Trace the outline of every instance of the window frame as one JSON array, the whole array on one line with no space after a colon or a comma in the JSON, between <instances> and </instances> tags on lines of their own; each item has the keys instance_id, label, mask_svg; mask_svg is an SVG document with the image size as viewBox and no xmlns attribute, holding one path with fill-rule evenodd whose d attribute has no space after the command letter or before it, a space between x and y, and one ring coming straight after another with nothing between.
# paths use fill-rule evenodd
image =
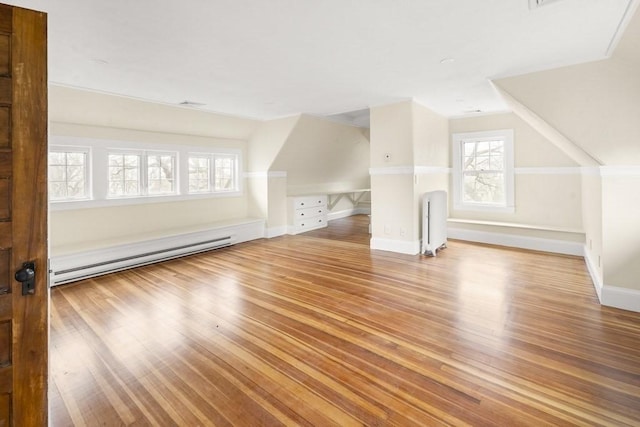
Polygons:
<instances>
[{"instance_id":1,"label":"window frame","mask_svg":"<svg viewBox=\"0 0 640 427\"><path fill-rule=\"evenodd\" d=\"M513 129L496 130L476 132L456 133L452 135L453 193L453 198L454 210L480 211L514 213L515 211L515 201L514 160L514 133ZM504 148L503 153L503 170L504 202L500 203L493 203L471 202L464 200L464 150L463 146L465 143L494 141L502 139Z\"/></svg>"},{"instance_id":2,"label":"window frame","mask_svg":"<svg viewBox=\"0 0 640 427\"><path fill-rule=\"evenodd\" d=\"M230 194L240 191L240 180L239 171L240 155L236 152L190 152L188 155L188 160L192 158L207 158L209 163L208 180L209 187L208 191L194 191L188 190L190 194ZM218 178L218 168L216 168L216 160L223 158L231 158L233 165L233 169L231 173L232 185L230 189L216 189L216 182Z\"/></svg>"},{"instance_id":3,"label":"window frame","mask_svg":"<svg viewBox=\"0 0 640 427\"><path fill-rule=\"evenodd\" d=\"M143 157L144 155L142 151L134 150L107 150L107 164L106 166L107 170L106 185L107 183L106 195L107 199L133 198L142 197L144 196L143 191L142 174L143 176ZM110 183L112 182L110 178L110 157L113 155L131 156L134 155L138 157L138 171L137 175L138 189L138 193L130 195L110 195Z\"/></svg>"},{"instance_id":4,"label":"window frame","mask_svg":"<svg viewBox=\"0 0 640 427\"><path fill-rule=\"evenodd\" d=\"M47 160L47 167L50 168L50 154L55 152L68 154L69 153L81 153L85 155L84 170L84 196L80 197L56 199L51 199L51 203L70 203L91 200L92 198L92 184L91 179L92 175L91 166L92 159L91 152L91 148L86 146L64 145L52 145L48 147ZM50 194L49 180L49 176L47 176L48 182L47 189Z\"/></svg>"},{"instance_id":5,"label":"window frame","mask_svg":"<svg viewBox=\"0 0 640 427\"><path fill-rule=\"evenodd\" d=\"M63 136L50 136L50 151L55 147L68 147L73 150L84 147L91 151L88 159L91 169L89 179L89 186L90 198L79 200L71 200L62 202L50 200L50 209L54 211L76 209L153 203L226 197L240 197L244 195L243 149L233 147L221 147L228 140L221 140L205 145L195 145L163 143L156 143ZM175 187L174 194L144 194L124 197L108 195L108 185L109 177L108 154L119 153L143 153L143 162L147 162L144 153L155 154L169 153L174 155ZM234 155L236 159L235 181L235 189L228 191L189 193L188 166L188 158L190 153L198 153L211 156L215 154L226 155ZM142 172L146 181L147 170L145 165Z\"/></svg>"},{"instance_id":6,"label":"window frame","mask_svg":"<svg viewBox=\"0 0 640 427\"><path fill-rule=\"evenodd\" d=\"M187 178L188 182L187 189L188 194L194 195L195 194L207 194L212 193L212 162L211 155L207 153L188 153L187 164ZM205 159L207 163L206 177L206 181L207 187L205 190L191 190L191 166L190 162L192 158L199 159ZM202 182L202 179L198 178L198 182ZM200 167L198 165L198 170Z\"/></svg>"},{"instance_id":7,"label":"window frame","mask_svg":"<svg viewBox=\"0 0 640 427\"><path fill-rule=\"evenodd\" d=\"M180 185L179 184L179 153L174 151L154 150L145 150L143 156L144 169L143 174L143 185L145 196L150 197L155 197L170 196L179 194ZM173 175L172 190L169 192L150 192L151 185L150 184L151 179L149 177L149 156L171 156L171 159Z\"/></svg>"}]
</instances>

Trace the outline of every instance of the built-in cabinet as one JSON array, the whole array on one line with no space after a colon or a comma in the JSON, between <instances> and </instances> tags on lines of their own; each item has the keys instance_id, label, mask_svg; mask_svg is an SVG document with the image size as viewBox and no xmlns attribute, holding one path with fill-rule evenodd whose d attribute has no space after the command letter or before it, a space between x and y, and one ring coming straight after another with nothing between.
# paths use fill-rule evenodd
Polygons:
<instances>
[{"instance_id":1,"label":"built-in cabinet","mask_svg":"<svg viewBox=\"0 0 640 427\"><path fill-rule=\"evenodd\" d=\"M308 195L306 196L296 196L288 197L288 234L296 234L320 228L326 227L328 219L327 195Z\"/></svg>"}]
</instances>

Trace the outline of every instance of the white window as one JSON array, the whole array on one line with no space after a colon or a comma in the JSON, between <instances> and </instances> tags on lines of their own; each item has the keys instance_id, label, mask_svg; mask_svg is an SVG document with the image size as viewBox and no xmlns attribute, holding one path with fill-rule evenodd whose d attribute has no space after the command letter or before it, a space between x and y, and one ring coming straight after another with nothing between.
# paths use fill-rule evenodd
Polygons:
<instances>
[{"instance_id":1,"label":"white window","mask_svg":"<svg viewBox=\"0 0 640 427\"><path fill-rule=\"evenodd\" d=\"M135 153L109 153L108 158L108 197L127 197L138 196L142 194L141 171L142 155Z\"/></svg>"},{"instance_id":2,"label":"white window","mask_svg":"<svg viewBox=\"0 0 640 427\"><path fill-rule=\"evenodd\" d=\"M194 145L154 143L70 137L51 136L49 150L49 197L53 210L64 210L88 207L130 205L195 199L242 196L242 150L234 147L214 148L210 145Z\"/></svg>"},{"instance_id":3,"label":"white window","mask_svg":"<svg viewBox=\"0 0 640 427\"><path fill-rule=\"evenodd\" d=\"M514 191L513 130L493 131L457 134L453 135L453 180L454 210L486 210L508 212L514 212Z\"/></svg>"},{"instance_id":4,"label":"white window","mask_svg":"<svg viewBox=\"0 0 640 427\"><path fill-rule=\"evenodd\" d=\"M164 195L176 194L176 154L161 152L108 152L108 197L113 198Z\"/></svg>"},{"instance_id":5,"label":"white window","mask_svg":"<svg viewBox=\"0 0 640 427\"><path fill-rule=\"evenodd\" d=\"M188 160L189 168L189 193L203 193L210 192L211 186L211 179L210 156L204 155L190 155Z\"/></svg>"},{"instance_id":6,"label":"white window","mask_svg":"<svg viewBox=\"0 0 640 427\"><path fill-rule=\"evenodd\" d=\"M147 179L147 195L176 194L176 167L175 154L167 153L154 153L156 154L147 153L146 157Z\"/></svg>"},{"instance_id":7,"label":"white window","mask_svg":"<svg viewBox=\"0 0 640 427\"><path fill-rule=\"evenodd\" d=\"M233 154L201 153L201 154L189 154L189 193L224 192L233 192L238 191L239 186L238 177L238 154Z\"/></svg>"},{"instance_id":8,"label":"white window","mask_svg":"<svg viewBox=\"0 0 640 427\"><path fill-rule=\"evenodd\" d=\"M214 191L237 191L236 165L237 161L237 156L233 155L228 155L216 154L214 157Z\"/></svg>"},{"instance_id":9,"label":"white window","mask_svg":"<svg viewBox=\"0 0 640 427\"><path fill-rule=\"evenodd\" d=\"M83 200L90 198L89 171L89 149L78 147L69 148L61 147L52 147L49 152L48 159L48 173L49 195L50 200L55 201Z\"/></svg>"}]
</instances>

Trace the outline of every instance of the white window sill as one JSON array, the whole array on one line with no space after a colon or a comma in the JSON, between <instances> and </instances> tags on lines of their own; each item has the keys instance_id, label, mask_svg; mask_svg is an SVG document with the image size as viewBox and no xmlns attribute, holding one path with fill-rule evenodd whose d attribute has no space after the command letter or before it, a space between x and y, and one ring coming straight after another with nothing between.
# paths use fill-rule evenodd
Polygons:
<instances>
[{"instance_id":1,"label":"white window sill","mask_svg":"<svg viewBox=\"0 0 640 427\"><path fill-rule=\"evenodd\" d=\"M454 204L453 210L458 211L465 211L488 212L513 213L515 213L515 206L500 206L484 204Z\"/></svg>"},{"instance_id":2,"label":"white window sill","mask_svg":"<svg viewBox=\"0 0 640 427\"><path fill-rule=\"evenodd\" d=\"M102 199L59 201L49 201L49 207L51 211L60 211L95 208L105 207L160 203L204 199L234 197L239 197L244 194L240 191L235 191L231 192L201 193L182 195L165 195L143 196L116 198Z\"/></svg>"}]
</instances>

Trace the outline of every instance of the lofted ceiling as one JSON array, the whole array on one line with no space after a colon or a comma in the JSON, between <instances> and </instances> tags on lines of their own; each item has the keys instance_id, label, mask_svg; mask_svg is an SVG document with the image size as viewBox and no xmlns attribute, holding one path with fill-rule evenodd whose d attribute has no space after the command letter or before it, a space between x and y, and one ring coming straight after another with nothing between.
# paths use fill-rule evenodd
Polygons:
<instances>
[{"instance_id":1,"label":"lofted ceiling","mask_svg":"<svg viewBox=\"0 0 640 427\"><path fill-rule=\"evenodd\" d=\"M205 105L186 106L230 115L267 120L299 113L326 116L366 127L369 107L412 98L446 117L507 110L506 105L494 91L490 79L608 58L639 0L273 0L132 0L18 0L2 2L47 12L49 17L49 83L176 105L186 102Z\"/></svg>"}]
</instances>

